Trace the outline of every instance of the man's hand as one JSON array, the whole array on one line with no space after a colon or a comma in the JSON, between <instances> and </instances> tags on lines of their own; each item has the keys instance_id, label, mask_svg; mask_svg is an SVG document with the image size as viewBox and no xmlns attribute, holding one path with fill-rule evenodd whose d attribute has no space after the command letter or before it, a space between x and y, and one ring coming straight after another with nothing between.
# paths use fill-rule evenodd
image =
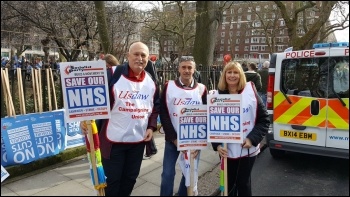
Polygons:
<instances>
[{"instance_id":1,"label":"man's hand","mask_svg":"<svg viewBox=\"0 0 350 197\"><path fill-rule=\"evenodd\" d=\"M88 129L87 125L85 121L80 121L80 125L81 129L83 135L87 135L88 133Z\"/></svg>"},{"instance_id":2,"label":"man's hand","mask_svg":"<svg viewBox=\"0 0 350 197\"><path fill-rule=\"evenodd\" d=\"M144 141L150 141L152 138L153 134L153 130L151 129L147 129L146 132L144 139Z\"/></svg>"}]
</instances>

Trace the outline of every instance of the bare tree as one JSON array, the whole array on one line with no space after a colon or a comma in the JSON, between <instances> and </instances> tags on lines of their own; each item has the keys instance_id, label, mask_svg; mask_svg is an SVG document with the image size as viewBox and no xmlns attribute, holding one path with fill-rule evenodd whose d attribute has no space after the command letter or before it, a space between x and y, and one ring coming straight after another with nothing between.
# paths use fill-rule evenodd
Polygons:
<instances>
[{"instance_id":1,"label":"bare tree","mask_svg":"<svg viewBox=\"0 0 350 197\"><path fill-rule=\"evenodd\" d=\"M294 50L298 50L310 48L315 41L318 40L322 41L329 35L335 31L344 29L349 27L349 13L345 14L341 8L343 4L348 4L348 2L336 1L324 1L320 2L314 1L305 1L295 2L295 9L287 9L286 4L280 1L274 1L280 11L281 15L285 22L286 26L288 30L289 41L289 45L292 46ZM332 11L333 10L338 8L342 14L339 14L344 18L332 24L329 23L329 19ZM308 20L307 19L306 15L309 10L316 16L319 16ZM309 20L315 20L311 24ZM304 35L301 36L300 32Z\"/></svg>"},{"instance_id":2,"label":"bare tree","mask_svg":"<svg viewBox=\"0 0 350 197\"><path fill-rule=\"evenodd\" d=\"M97 30L95 14L91 13L94 7L93 2L79 1L29 1L25 2L7 1L3 2L18 15L21 19L35 28L37 32L44 33L47 35L43 39L47 38L55 42L61 55L63 55L67 61L76 61L81 54L83 46L91 50L96 50L93 45L96 45L97 34L98 34Z\"/></svg>"}]
</instances>

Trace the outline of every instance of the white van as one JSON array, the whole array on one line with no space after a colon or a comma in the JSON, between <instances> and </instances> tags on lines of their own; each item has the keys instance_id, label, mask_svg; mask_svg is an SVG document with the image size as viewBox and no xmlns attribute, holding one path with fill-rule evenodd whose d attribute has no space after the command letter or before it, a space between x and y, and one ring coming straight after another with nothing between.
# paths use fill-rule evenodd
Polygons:
<instances>
[{"instance_id":1,"label":"white van","mask_svg":"<svg viewBox=\"0 0 350 197\"><path fill-rule=\"evenodd\" d=\"M273 126L266 138L272 157L281 157L287 151L342 158L349 159L349 43L322 43L320 44L314 44L314 48L309 50L293 51L289 51L273 54L270 60L269 75L267 95L267 106Z\"/></svg>"}]
</instances>

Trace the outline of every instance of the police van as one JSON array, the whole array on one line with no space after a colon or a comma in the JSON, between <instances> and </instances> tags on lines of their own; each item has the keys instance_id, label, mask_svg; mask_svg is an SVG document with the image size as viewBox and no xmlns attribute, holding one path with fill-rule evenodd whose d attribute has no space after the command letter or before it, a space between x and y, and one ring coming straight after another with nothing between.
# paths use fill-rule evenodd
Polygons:
<instances>
[{"instance_id":1,"label":"police van","mask_svg":"<svg viewBox=\"0 0 350 197\"><path fill-rule=\"evenodd\" d=\"M326 43L314 44L313 49L296 51L289 50L282 53L277 53L272 55L270 61L267 96L267 108L273 125L266 138L271 154L274 158L282 157L286 152L295 152L341 158L349 159L349 42L345 43Z\"/></svg>"}]
</instances>

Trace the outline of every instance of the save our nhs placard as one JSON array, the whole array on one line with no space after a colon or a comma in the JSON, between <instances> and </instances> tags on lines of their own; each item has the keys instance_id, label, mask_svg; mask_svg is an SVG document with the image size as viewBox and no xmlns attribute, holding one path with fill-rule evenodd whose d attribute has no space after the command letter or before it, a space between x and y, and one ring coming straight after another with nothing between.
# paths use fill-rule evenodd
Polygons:
<instances>
[{"instance_id":1,"label":"save our nhs placard","mask_svg":"<svg viewBox=\"0 0 350 197\"><path fill-rule=\"evenodd\" d=\"M178 120L177 137L177 150L181 151L182 150L191 150L191 149L195 150L204 149L208 147L207 138L207 109L206 105L183 105L177 107Z\"/></svg>"},{"instance_id":2,"label":"save our nhs placard","mask_svg":"<svg viewBox=\"0 0 350 197\"><path fill-rule=\"evenodd\" d=\"M80 62L66 62L60 63L61 80L65 112L67 122L72 122L95 119L106 119L110 117L110 111L107 74L106 71L106 61L82 61Z\"/></svg>"},{"instance_id":3,"label":"save our nhs placard","mask_svg":"<svg viewBox=\"0 0 350 197\"><path fill-rule=\"evenodd\" d=\"M207 136L208 142L231 143L243 143L242 119L242 111L241 102L242 98L240 94L222 94L220 95L208 95L207 98L208 129Z\"/></svg>"}]
</instances>

